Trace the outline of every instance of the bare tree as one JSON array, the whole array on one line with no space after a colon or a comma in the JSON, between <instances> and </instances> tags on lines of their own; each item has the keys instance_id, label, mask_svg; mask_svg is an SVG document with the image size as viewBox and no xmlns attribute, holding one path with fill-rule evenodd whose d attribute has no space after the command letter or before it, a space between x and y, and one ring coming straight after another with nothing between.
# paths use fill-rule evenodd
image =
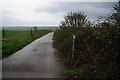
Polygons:
<instances>
[{"instance_id":1,"label":"bare tree","mask_svg":"<svg viewBox=\"0 0 120 80\"><path fill-rule=\"evenodd\" d=\"M64 20L60 22L60 26L59 24L60 28L66 28L79 27L84 27L90 25L90 21L87 19L87 15L83 12L70 12L72 13L68 13L68 15L64 16Z\"/></svg>"}]
</instances>

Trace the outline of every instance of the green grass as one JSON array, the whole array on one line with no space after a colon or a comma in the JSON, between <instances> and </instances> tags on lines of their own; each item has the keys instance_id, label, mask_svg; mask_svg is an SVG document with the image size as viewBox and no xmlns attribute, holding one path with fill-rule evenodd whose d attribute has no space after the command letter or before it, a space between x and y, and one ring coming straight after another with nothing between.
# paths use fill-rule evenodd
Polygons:
<instances>
[{"instance_id":1,"label":"green grass","mask_svg":"<svg viewBox=\"0 0 120 80\"><path fill-rule=\"evenodd\" d=\"M6 38L2 38L2 36L0 38L1 43L0 44L2 46L0 50L1 53L2 51L2 58L6 57L13 54L15 52L19 50L34 40L46 34L50 31L54 31L60 28L56 27L37 27L37 30L39 30L38 32L34 32L34 27L4 27L5 37ZM0 31L0 35L2 35L2 30L4 28L1 28ZM31 37L31 30L32 28L33 37Z\"/></svg>"},{"instance_id":2,"label":"green grass","mask_svg":"<svg viewBox=\"0 0 120 80\"><path fill-rule=\"evenodd\" d=\"M3 44L2 47L2 58L3 58L12 54L26 45L32 41L32 39L28 39L30 40L3 40L2 43Z\"/></svg>"},{"instance_id":3,"label":"green grass","mask_svg":"<svg viewBox=\"0 0 120 80\"><path fill-rule=\"evenodd\" d=\"M6 31L7 38L3 39L2 42L2 58L6 57L13 54L15 52L19 50L31 42L40 37L48 33L50 31L39 31L36 35L35 34L33 38L30 37L30 31Z\"/></svg>"},{"instance_id":4,"label":"green grass","mask_svg":"<svg viewBox=\"0 0 120 80\"><path fill-rule=\"evenodd\" d=\"M70 76L74 77L75 78L80 77L80 76L77 75L81 75L81 76L81 78L92 71L94 68L94 66L90 65L82 65L82 66L76 69L76 68L72 70L70 70L64 71L64 74Z\"/></svg>"},{"instance_id":5,"label":"green grass","mask_svg":"<svg viewBox=\"0 0 120 80\"><path fill-rule=\"evenodd\" d=\"M9 38L17 38L15 39L21 38L22 39L31 37L30 36L30 31L5 31L5 33L8 39Z\"/></svg>"}]
</instances>

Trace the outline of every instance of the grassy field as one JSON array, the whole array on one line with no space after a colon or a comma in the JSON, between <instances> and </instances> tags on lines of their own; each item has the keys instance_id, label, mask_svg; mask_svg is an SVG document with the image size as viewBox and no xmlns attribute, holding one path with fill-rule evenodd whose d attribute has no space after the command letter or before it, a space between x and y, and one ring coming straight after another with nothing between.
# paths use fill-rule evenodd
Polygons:
<instances>
[{"instance_id":1,"label":"grassy field","mask_svg":"<svg viewBox=\"0 0 120 80\"><path fill-rule=\"evenodd\" d=\"M22 48L36 39L48 33L49 31L49 29L45 29L45 28L41 30L37 31L32 31L32 37L31 35L31 31L28 29L32 29L30 28L25 28L27 29L21 28L5 28L4 34L5 32L5 37L4 38L0 38L0 42L1 44L0 45L2 45L2 49L1 47L0 51L2 51L2 58L6 57L21 49Z\"/></svg>"},{"instance_id":2,"label":"grassy field","mask_svg":"<svg viewBox=\"0 0 120 80\"><path fill-rule=\"evenodd\" d=\"M5 31L6 38L8 39L12 38L10 39L25 39L30 37L30 31Z\"/></svg>"},{"instance_id":3,"label":"grassy field","mask_svg":"<svg viewBox=\"0 0 120 80\"><path fill-rule=\"evenodd\" d=\"M24 40L22 36L21 39L13 39L15 38L11 39L13 38L6 40L2 40L2 58L6 57L12 54L25 46L31 42L39 37L40 37L48 33L49 32L46 32L42 33L38 36L33 38L24 38ZM24 36L26 37L26 35ZM24 33L24 32L23 31L23 33Z\"/></svg>"}]
</instances>

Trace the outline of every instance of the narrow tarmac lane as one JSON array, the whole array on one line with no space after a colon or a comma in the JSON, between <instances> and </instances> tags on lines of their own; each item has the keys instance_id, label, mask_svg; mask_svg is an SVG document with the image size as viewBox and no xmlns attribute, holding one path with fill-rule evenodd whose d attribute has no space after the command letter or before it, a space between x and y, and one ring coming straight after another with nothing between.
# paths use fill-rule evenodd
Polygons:
<instances>
[{"instance_id":1,"label":"narrow tarmac lane","mask_svg":"<svg viewBox=\"0 0 120 80\"><path fill-rule=\"evenodd\" d=\"M60 60L58 55L58 51L52 47L52 43L53 33L48 33L48 34L34 41L25 47L9 57L2 60L2 77L5 78L63 78L63 77L62 73L63 75L64 68L63 64L58 60Z\"/></svg>"}]
</instances>

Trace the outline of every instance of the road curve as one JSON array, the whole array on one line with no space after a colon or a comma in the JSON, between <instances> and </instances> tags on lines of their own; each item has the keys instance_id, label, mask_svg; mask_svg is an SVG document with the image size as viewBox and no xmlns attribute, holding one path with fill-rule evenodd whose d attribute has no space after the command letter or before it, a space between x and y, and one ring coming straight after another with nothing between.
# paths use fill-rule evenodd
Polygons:
<instances>
[{"instance_id":1,"label":"road curve","mask_svg":"<svg viewBox=\"0 0 120 80\"><path fill-rule=\"evenodd\" d=\"M64 66L63 66L62 62L58 61L60 60L58 56L58 51L52 47L52 43L53 33L48 33L48 34L34 41L22 49L15 53L9 57L2 60L2 77L5 78L63 78L63 74L62 76L64 70Z\"/></svg>"}]
</instances>

